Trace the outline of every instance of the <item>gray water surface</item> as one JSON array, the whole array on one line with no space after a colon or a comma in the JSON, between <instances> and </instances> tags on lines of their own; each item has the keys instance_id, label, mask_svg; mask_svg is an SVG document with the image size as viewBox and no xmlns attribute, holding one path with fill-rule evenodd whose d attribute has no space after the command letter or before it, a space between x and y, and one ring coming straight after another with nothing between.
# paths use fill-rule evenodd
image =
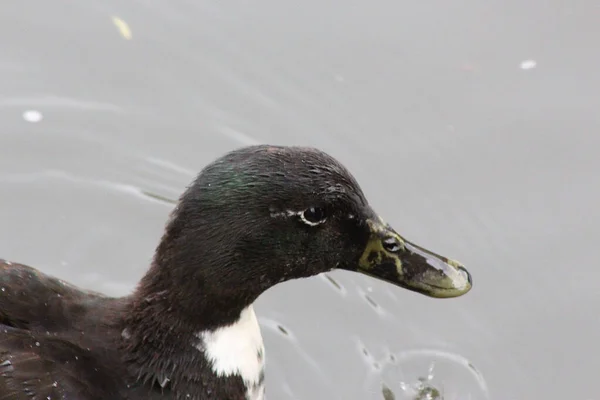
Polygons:
<instances>
[{"instance_id":1,"label":"gray water surface","mask_svg":"<svg viewBox=\"0 0 600 400\"><path fill-rule=\"evenodd\" d=\"M5 1L0 14L0 256L36 267L80 285L114 295L129 293L148 265L172 204L159 198L175 199L204 165L228 150L251 143L316 145L337 157L353 171L375 208L405 236L437 252L462 261L474 275L474 290L459 299L435 300L350 273L336 272L323 276L282 284L266 292L256 305L267 348L268 399L383 399L383 383L400 399L410 398L408 386L429 375L448 400L600 399L594 382L600 369L599 339L600 270L595 252L599 235L600 74L598 46L600 10L598 2L441 1L247 1L171 0L105 1Z\"/></svg>"}]
</instances>

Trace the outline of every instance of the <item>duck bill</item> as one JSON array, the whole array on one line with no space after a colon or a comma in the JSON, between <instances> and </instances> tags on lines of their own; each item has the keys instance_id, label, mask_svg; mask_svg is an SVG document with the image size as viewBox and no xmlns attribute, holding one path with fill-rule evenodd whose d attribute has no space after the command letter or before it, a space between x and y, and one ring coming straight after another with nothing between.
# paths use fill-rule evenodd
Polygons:
<instances>
[{"instance_id":1,"label":"duck bill","mask_svg":"<svg viewBox=\"0 0 600 400\"><path fill-rule=\"evenodd\" d=\"M365 249L359 261L357 271L424 295L436 298L448 298L461 296L469 292L472 286L472 280L468 271L458 262L439 255L406 240L397 233L388 225L381 221L368 220L370 236Z\"/></svg>"}]
</instances>

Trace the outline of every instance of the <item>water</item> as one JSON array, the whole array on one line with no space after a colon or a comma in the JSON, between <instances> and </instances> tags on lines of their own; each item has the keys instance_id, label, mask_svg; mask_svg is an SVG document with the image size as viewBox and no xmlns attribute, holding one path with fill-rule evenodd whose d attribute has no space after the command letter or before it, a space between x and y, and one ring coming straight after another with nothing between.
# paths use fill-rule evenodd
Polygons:
<instances>
[{"instance_id":1,"label":"water","mask_svg":"<svg viewBox=\"0 0 600 400\"><path fill-rule=\"evenodd\" d=\"M466 297L437 301L344 271L284 284L265 292L256 306L267 346L267 391L271 399L363 399L404 398L420 383L431 384L448 399L599 399L593 383L600 368L597 342L600 269L594 254L600 226L598 171L600 84L596 43L600 10L596 2L441 1L421 2L248 1L218 2L204 0L70 2L70 0L7 2L0 16L0 122L0 256L24 262L88 288L115 295L127 293L147 268L172 203L198 170L221 153L246 143L313 144L335 155L353 171L376 209L401 233L431 249L464 262L474 276L474 288Z\"/></svg>"}]
</instances>

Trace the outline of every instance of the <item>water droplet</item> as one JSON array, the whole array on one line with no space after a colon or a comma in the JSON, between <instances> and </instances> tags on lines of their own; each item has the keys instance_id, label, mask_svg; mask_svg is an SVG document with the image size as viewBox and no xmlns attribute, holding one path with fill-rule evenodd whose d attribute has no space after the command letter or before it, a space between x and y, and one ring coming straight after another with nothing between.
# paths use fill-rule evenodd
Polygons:
<instances>
[{"instance_id":1,"label":"water droplet","mask_svg":"<svg viewBox=\"0 0 600 400\"><path fill-rule=\"evenodd\" d=\"M324 277L334 286L339 290L342 291L344 291L343 287L333 278L328 274L324 274Z\"/></svg>"},{"instance_id":2,"label":"water droplet","mask_svg":"<svg viewBox=\"0 0 600 400\"><path fill-rule=\"evenodd\" d=\"M379 306L370 296L366 295L365 294L365 298L374 308L378 309L379 307Z\"/></svg>"},{"instance_id":3,"label":"water droplet","mask_svg":"<svg viewBox=\"0 0 600 400\"><path fill-rule=\"evenodd\" d=\"M165 388L167 384L170 380L170 379L166 377L165 376L161 382L160 381L160 386L163 388Z\"/></svg>"},{"instance_id":4,"label":"water droplet","mask_svg":"<svg viewBox=\"0 0 600 400\"><path fill-rule=\"evenodd\" d=\"M283 327L281 325L277 325L277 326L280 332L281 331L283 334L288 335L289 335L288 331Z\"/></svg>"},{"instance_id":5,"label":"water droplet","mask_svg":"<svg viewBox=\"0 0 600 400\"><path fill-rule=\"evenodd\" d=\"M388 387L387 387L384 382L382 389L382 392L384 400L395 400L395 396L392 390Z\"/></svg>"}]
</instances>

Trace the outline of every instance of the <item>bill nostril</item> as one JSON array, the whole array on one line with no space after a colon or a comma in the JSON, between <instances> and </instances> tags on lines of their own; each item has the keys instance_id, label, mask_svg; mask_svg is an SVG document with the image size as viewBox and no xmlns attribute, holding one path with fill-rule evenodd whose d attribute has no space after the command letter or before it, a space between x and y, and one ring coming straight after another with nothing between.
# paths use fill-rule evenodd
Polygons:
<instances>
[{"instance_id":1,"label":"bill nostril","mask_svg":"<svg viewBox=\"0 0 600 400\"><path fill-rule=\"evenodd\" d=\"M472 279L471 275L464 267L460 266L457 267L457 268L460 273L465 276L469 284L472 285Z\"/></svg>"},{"instance_id":2,"label":"bill nostril","mask_svg":"<svg viewBox=\"0 0 600 400\"><path fill-rule=\"evenodd\" d=\"M402 246L402 245L397 238L393 237L387 237L382 241L384 249L392 253L395 253L401 250Z\"/></svg>"}]
</instances>

